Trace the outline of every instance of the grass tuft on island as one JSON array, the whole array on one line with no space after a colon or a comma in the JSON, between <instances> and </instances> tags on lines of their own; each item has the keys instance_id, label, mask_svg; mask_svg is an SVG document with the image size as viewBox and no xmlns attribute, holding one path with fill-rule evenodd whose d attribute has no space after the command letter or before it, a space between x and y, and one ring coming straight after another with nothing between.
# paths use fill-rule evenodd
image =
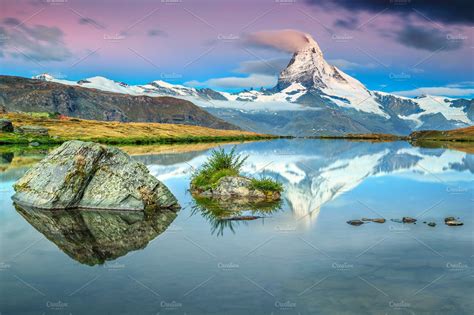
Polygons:
<instances>
[{"instance_id":1,"label":"grass tuft on island","mask_svg":"<svg viewBox=\"0 0 474 315\"><path fill-rule=\"evenodd\" d=\"M283 190L283 185L279 182L270 177L263 177L258 179L252 178L251 181L250 187L251 189L260 190L266 192L282 192Z\"/></svg>"},{"instance_id":2,"label":"grass tuft on island","mask_svg":"<svg viewBox=\"0 0 474 315\"><path fill-rule=\"evenodd\" d=\"M228 176L240 176L241 169L248 157L239 155L235 152L236 147L235 146L227 153L223 148L213 149L209 158L202 166L193 173L191 180L191 188L201 191L204 191L215 188L221 178ZM282 184L275 180L269 177L264 177L259 179L251 178L251 188L260 190L264 192L282 192L283 188Z\"/></svg>"},{"instance_id":3,"label":"grass tuft on island","mask_svg":"<svg viewBox=\"0 0 474 315\"><path fill-rule=\"evenodd\" d=\"M278 138L274 136L239 130L221 130L198 126L171 124L160 123L95 121L68 117L53 117L49 115L39 115L35 113L8 113L0 115L0 118L11 120L15 128L28 125L47 127L50 137L27 135L14 133L0 132L0 144L4 145L13 144L22 144L26 145L32 142L51 145L60 144L69 140L77 140L97 142L112 145L161 144L184 143L216 142L258 140Z\"/></svg>"}]
</instances>

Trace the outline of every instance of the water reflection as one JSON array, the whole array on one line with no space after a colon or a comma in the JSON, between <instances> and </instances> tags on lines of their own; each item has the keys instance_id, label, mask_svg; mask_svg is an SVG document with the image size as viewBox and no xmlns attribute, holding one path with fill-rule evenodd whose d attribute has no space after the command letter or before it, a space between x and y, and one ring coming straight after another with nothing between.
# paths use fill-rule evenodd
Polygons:
<instances>
[{"instance_id":1,"label":"water reflection","mask_svg":"<svg viewBox=\"0 0 474 315\"><path fill-rule=\"evenodd\" d=\"M282 181L285 187L280 211L268 213L235 208L233 204L212 208L191 208L193 200L188 191L190 172L206 160L209 150L151 155L136 157L146 163L153 174L163 181L178 198L183 208L169 227L166 217L149 222L140 213L81 213L71 218L71 213L28 212L24 209L16 211L11 204L12 185L27 168L12 168L0 173L0 253L0 304L5 313L49 313L56 310L44 308L48 300L68 303L67 313L103 314L108 313L134 314L173 313L239 314L251 309L257 314L354 314L434 314L473 314L472 293L472 213L474 158L467 153L453 150L416 148L407 143L363 143L301 139L239 144L237 151L250 156L244 172L251 176L269 175ZM376 216L364 203L388 219L385 224L367 224L357 228L345 223L350 219ZM435 228L423 224L403 225L389 220L409 216L438 223ZM108 269L98 265L92 268L67 257L62 251L79 261L95 265L119 256ZM460 217L465 226L449 227L442 220L448 216ZM221 220L238 215L252 215L265 217L251 221ZM179 308L167 310L170 301L175 301ZM245 307L236 310L239 301L245 301ZM41 295L24 282L46 294ZM43 234L52 242L44 241ZM159 241L149 242L156 236Z\"/></svg>"},{"instance_id":2,"label":"water reflection","mask_svg":"<svg viewBox=\"0 0 474 315\"><path fill-rule=\"evenodd\" d=\"M237 226L242 224L246 224L250 221L257 220L262 220L281 209L281 201L265 202L257 202L240 199L236 200L214 199L204 197L194 196L194 203L192 207L192 215L198 214L204 217L209 223L211 227L211 233L220 236L224 235L224 231L228 230L235 234Z\"/></svg>"},{"instance_id":3,"label":"water reflection","mask_svg":"<svg viewBox=\"0 0 474 315\"><path fill-rule=\"evenodd\" d=\"M464 152L441 149L428 149L413 147L405 142L381 143L349 142L344 141L279 140L267 142L242 144L238 148L238 152L249 156L242 173L253 176L270 176L283 182L285 191L283 197L295 217L308 225L314 223L322 206L357 187L370 177L394 176L407 177L420 181L443 182L448 190L457 188L451 186L450 182L472 180L471 174L474 173L474 157ZM149 166L151 172L161 180L165 180L181 178L187 182L192 169L200 166L206 160L209 150L185 156L180 155L184 160L171 159L170 156L154 156ZM170 159L177 163L169 163Z\"/></svg>"},{"instance_id":4,"label":"water reflection","mask_svg":"<svg viewBox=\"0 0 474 315\"><path fill-rule=\"evenodd\" d=\"M62 251L75 260L83 264L92 265L102 264L127 254L128 252L145 248L149 242L165 231L178 214L169 210L148 215L141 211L73 210L41 210L28 208L15 204L16 211L37 230L49 240L58 246Z\"/></svg>"}]
</instances>

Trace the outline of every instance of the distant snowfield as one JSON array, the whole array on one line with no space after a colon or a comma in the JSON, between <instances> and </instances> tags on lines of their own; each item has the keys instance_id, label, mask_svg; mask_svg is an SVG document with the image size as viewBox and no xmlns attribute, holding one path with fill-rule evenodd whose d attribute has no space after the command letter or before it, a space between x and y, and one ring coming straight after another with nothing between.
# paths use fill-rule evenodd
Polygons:
<instances>
[{"instance_id":1,"label":"distant snowfield","mask_svg":"<svg viewBox=\"0 0 474 315\"><path fill-rule=\"evenodd\" d=\"M183 97L183 99L186 99L201 107L206 108L214 108L231 109L243 111L245 112L250 111L267 111L271 112L286 111L317 110L320 110L317 108L313 108L295 103L291 103L283 101L236 101L205 100L189 97Z\"/></svg>"},{"instance_id":2,"label":"distant snowfield","mask_svg":"<svg viewBox=\"0 0 474 315\"><path fill-rule=\"evenodd\" d=\"M232 109L246 111L287 111L310 110L317 110L317 109L290 102L284 99L289 96L286 92L293 93L299 88L303 91L307 91L301 85L297 84L284 90L285 92L272 94L266 97L257 91L250 91L241 93L237 95L224 92L218 92L228 99L227 101L221 100L209 100L199 97L198 93L196 89L180 85L175 85L159 80L143 85L128 85L105 78L106 77L97 76L78 81L70 81L57 79L47 74L43 74L32 78L68 85L94 89L109 92L133 95L141 95L153 97L166 96L171 96L176 97L190 101L201 107ZM302 93L291 94L290 98L296 100ZM241 94L243 99L248 96L248 100L236 100ZM160 92L160 88L168 89L169 93ZM252 100L250 96L257 98Z\"/></svg>"},{"instance_id":3,"label":"distant snowfield","mask_svg":"<svg viewBox=\"0 0 474 315\"><path fill-rule=\"evenodd\" d=\"M200 90L195 88L172 84L161 80L157 80L143 85L130 85L103 77L97 76L78 81L73 81L57 79L47 73L32 78L68 85L77 86L111 92L132 95L141 95L153 97L164 96L176 97L190 101L203 108L217 108L237 110L243 112L271 112L288 111L321 110L317 108L298 104L297 100L308 92L307 88L297 82L291 84L283 90L271 93L257 90L245 91L235 94L224 92L212 91L228 100L219 100L213 99ZM383 92L367 90L363 84L338 69L327 64L323 64L325 71L336 71L344 80L336 80L334 74L330 76L324 74L325 85L321 89L321 97L329 100L337 106L378 115L387 119L391 116L384 111L383 107L377 100L377 94L383 96L392 96L404 100L410 100L418 105L422 112L406 116L398 115L398 118L415 122L418 128L423 125L422 116L432 114L440 113L447 119L461 122L467 124L473 124L462 108L451 106L451 102L456 99L437 96L426 96L415 98L410 98Z\"/></svg>"},{"instance_id":4,"label":"distant snowfield","mask_svg":"<svg viewBox=\"0 0 474 315\"><path fill-rule=\"evenodd\" d=\"M456 107L451 107L449 103L455 99L445 97L433 96L424 96L426 97L416 99L416 102L424 112L407 116L408 120L409 119L419 120L420 116L431 114L441 113L446 119L450 120L454 120L461 121L465 123L470 124L471 122L462 108Z\"/></svg>"}]
</instances>

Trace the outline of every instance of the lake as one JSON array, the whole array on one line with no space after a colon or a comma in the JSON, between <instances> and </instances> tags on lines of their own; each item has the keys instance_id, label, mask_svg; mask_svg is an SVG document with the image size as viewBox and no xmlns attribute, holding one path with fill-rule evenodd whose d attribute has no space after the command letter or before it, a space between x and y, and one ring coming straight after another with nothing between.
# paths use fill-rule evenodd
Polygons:
<instances>
[{"instance_id":1,"label":"lake","mask_svg":"<svg viewBox=\"0 0 474 315\"><path fill-rule=\"evenodd\" d=\"M473 218L474 156L460 151L413 147L405 142L372 143L336 140L280 139L269 141L237 144L237 152L249 156L243 170L246 175L274 177L284 183L283 202L271 211L240 209L241 214L259 213L263 218L250 221L228 221L196 204L188 190L191 172L205 161L211 150L205 147L165 151L161 153L136 155L135 159L147 165L151 173L166 184L183 207L176 217L160 216L148 220L142 214L107 211L67 212L32 211L14 207L10 198L13 193L12 185L40 155L2 154L0 181L0 314L7 314L470 314L474 313L473 287L474 241ZM352 227L345 221L363 218L386 218L386 223L368 223ZM451 227L444 224L444 217L453 216L464 222L463 226ZM416 225L395 222L406 216L417 218ZM433 228L423 222L436 222Z\"/></svg>"}]
</instances>

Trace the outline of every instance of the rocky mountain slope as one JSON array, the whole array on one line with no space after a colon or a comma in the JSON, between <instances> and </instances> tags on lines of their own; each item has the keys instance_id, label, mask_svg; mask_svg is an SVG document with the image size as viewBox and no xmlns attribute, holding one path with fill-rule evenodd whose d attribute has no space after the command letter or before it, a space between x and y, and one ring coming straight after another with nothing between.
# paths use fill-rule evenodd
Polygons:
<instances>
[{"instance_id":1,"label":"rocky mountain slope","mask_svg":"<svg viewBox=\"0 0 474 315\"><path fill-rule=\"evenodd\" d=\"M152 97L144 95L131 95L123 93L114 93L96 89L67 85L60 82L53 82L10 76L0 76L0 106L5 107L7 111L40 112L56 112L69 116L97 120L129 122L154 122L193 125L203 126L218 129L238 129L238 127L213 116L201 108L186 100L170 97Z\"/></svg>"}]
</instances>

